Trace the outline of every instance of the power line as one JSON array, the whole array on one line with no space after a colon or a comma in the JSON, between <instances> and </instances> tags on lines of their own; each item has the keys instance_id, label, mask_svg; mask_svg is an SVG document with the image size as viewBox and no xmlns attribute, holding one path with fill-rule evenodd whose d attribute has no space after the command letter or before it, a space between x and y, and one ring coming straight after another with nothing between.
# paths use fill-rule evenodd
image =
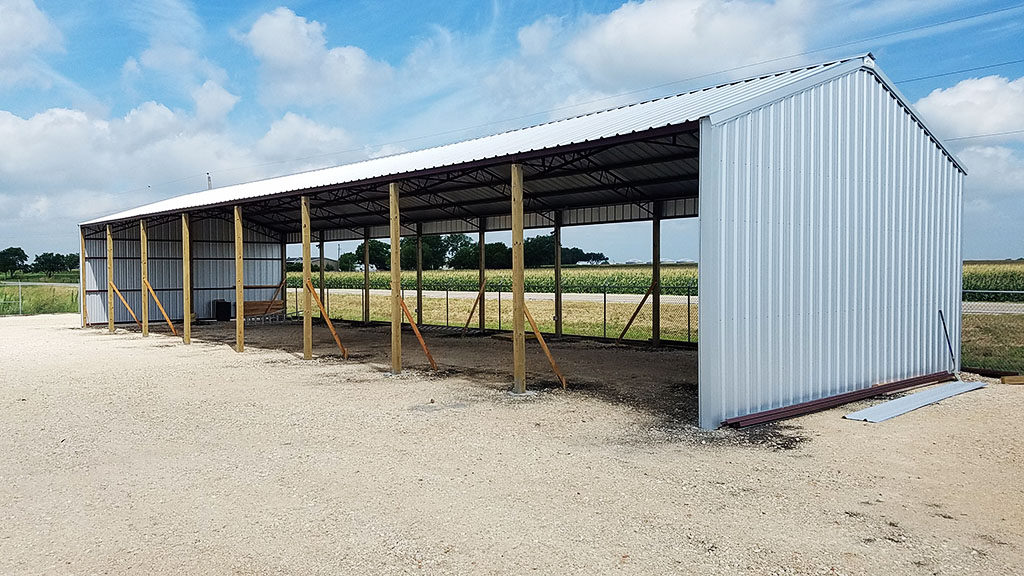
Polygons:
<instances>
[{"instance_id":1,"label":"power line","mask_svg":"<svg viewBox=\"0 0 1024 576\"><path fill-rule=\"evenodd\" d=\"M943 139L945 141L955 141L973 139L988 137L995 137L1000 136L1020 134L1024 133L1024 128L1019 130L1016 130L993 133L987 133Z\"/></svg>"},{"instance_id":2,"label":"power line","mask_svg":"<svg viewBox=\"0 0 1024 576\"><path fill-rule=\"evenodd\" d=\"M912 78L893 81L899 84L907 83L953 75L960 73L977 71L1010 65L1024 63L1024 59L1018 59L999 63L960 69L947 72L934 74Z\"/></svg>"},{"instance_id":3,"label":"power line","mask_svg":"<svg viewBox=\"0 0 1024 576\"><path fill-rule=\"evenodd\" d=\"M258 164L221 169L216 172L224 173L323 158L356 152L371 148L408 143L507 123L585 106L664 88L709 77L716 76L786 60L900 35L976 19L1024 8L1024 2L976 14L954 18L901 30L894 31L788 55L768 59L637 89L622 92L587 101L474 125L468 126L376 144L296 158L271 161ZM906 83L971 71L997 67L1024 62L1024 59L1012 61L903 80L896 83ZM202 176L202 172L156 185L163 186ZM116 194L120 195L141 190L140 188ZM962 139L988 136L980 135L962 138Z\"/></svg>"}]
</instances>

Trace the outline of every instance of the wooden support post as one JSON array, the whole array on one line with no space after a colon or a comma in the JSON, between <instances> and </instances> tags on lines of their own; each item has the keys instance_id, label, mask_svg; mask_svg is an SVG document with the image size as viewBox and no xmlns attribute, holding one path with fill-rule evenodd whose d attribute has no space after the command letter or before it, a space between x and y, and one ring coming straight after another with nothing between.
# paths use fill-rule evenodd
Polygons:
<instances>
[{"instance_id":1,"label":"wooden support post","mask_svg":"<svg viewBox=\"0 0 1024 576\"><path fill-rule=\"evenodd\" d=\"M183 340L184 344L191 344L192 295L191 276L191 245L189 215L184 213L181 215L182 237L182 265L183 279L182 286L184 323L183 330Z\"/></svg>"},{"instance_id":2,"label":"wooden support post","mask_svg":"<svg viewBox=\"0 0 1024 576\"><path fill-rule=\"evenodd\" d=\"M403 299L401 299L401 305L403 312L410 323L412 329L421 346L424 351L433 370L438 370L437 366L418 328Z\"/></svg>"},{"instance_id":3,"label":"wooden support post","mask_svg":"<svg viewBox=\"0 0 1024 576\"><path fill-rule=\"evenodd\" d=\"M479 251L479 285L482 296L479 301L479 329L483 332L486 328L485 304L486 300L486 263L485 222L485 218L479 218L479 225L478 241Z\"/></svg>"},{"instance_id":4,"label":"wooden support post","mask_svg":"<svg viewBox=\"0 0 1024 576\"><path fill-rule=\"evenodd\" d=\"M390 218L391 294L391 333L392 355L392 373L397 374L401 372L402 363L401 356L401 325L402 321L401 298L400 236L399 189L398 183L392 182L390 186Z\"/></svg>"},{"instance_id":5,"label":"wooden support post","mask_svg":"<svg viewBox=\"0 0 1024 576\"><path fill-rule=\"evenodd\" d=\"M370 230L369 226L364 228L363 258L364 275L363 292L363 323L368 324L370 320Z\"/></svg>"},{"instance_id":6,"label":"wooden support post","mask_svg":"<svg viewBox=\"0 0 1024 576\"><path fill-rule=\"evenodd\" d=\"M623 339L642 308L654 289L654 283L652 282L638 305L632 314L616 341L617 344Z\"/></svg>"},{"instance_id":7,"label":"wooden support post","mask_svg":"<svg viewBox=\"0 0 1024 576\"><path fill-rule=\"evenodd\" d=\"M151 294L163 317L174 335L177 336L177 332L174 326L162 305L161 301L147 279L143 281L144 287L143 292L147 291Z\"/></svg>"},{"instance_id":8,"label":"wooden support post","mask_svg":"<svg viewBox=\"0 0 1024 576\"><path fill-rule=\"evenodd\" d=\"M88 324L88 317L86 297L86 249L85 232L84 228L80 227L80 291L79 289L82 326L84 329Z\"/></svg>"},{"instance_id":9,"label":"wooden support post","mask_svg":"<svg viewBox=\"0 0 1024 576\"><path fill-rule=\"evenodd\" d=\"M116 286L113 282L109 282L108 286L113 289L114 292L123 304L138 326L139 325L141 328L141 324L138 319L134 312Z\"/></svg>"},{"instance_id":10,"label":"wooden support post","mask_svg":"<svg viewBox=\"0 0 1024 576\"><path fill-rule=\"evenodd\" d=\"M328 301L327 300L325 278L325 266L324 243L322 239L322 232L320 233L321 238L318 243L319 259L319 293L320 301L326 305ZM327 316L326 311L323 317Z\"/></svg>"},{"instance_id":11,"label":"wooden support post","mask_svg":"<svg viewBox=\"0 0 1024 576\"><path fill-rule=\"evenodd\" d=\"M481 287L478 292L470 311L463 329L461 335L463 337L465 336L468 330L468 327L472 319L477 307L481 302L485 294L485 288Z\"/></svg>"},{"instance_id":12,"label":"wooden support post","mask_svg":"<svg viewBox=\"0 0 1024 576\"><path fill-rule=\"evenodd\" d=\"M323 318L331 333L344 359L348 360L348 354L346 349L341 342L339 337L327 313L322 301L318 298L311 281L306 281L308 292L314 298Z\"/></svg>"},{"instance_id":13,"label":"wooden support post","mask_svg":"<svg viewBox=\"0 0 1024 576\"><path fill-rule=\"evenodd\" d=\"M512 260L513 268L512 277L513 299L513 393L524 393L526 389L525 346L525 320L524 316L525 298L524 266L523 197L523 172L521 164L511 164L511 181L512 195L511 199L512 225Z\"/></svg>"},{"instance_id":14,"label":"wooden support post","mask_svg":"<svg viewBox=\"0 0 1024 576\"><path fill-rule=\"evenodd\" d=\"M149 333L149 293L145 288L148 283L148 236L145 220L139 220L140 232L140 259L141 281L143 288L141 291L141 297L142 333L143 337L148 337Z\"/></svg>"},{"instance_id":15,"label":"wooden support post","mask_svg":"<svg viewBox=\"0 0 1024 576\"><path fill-rule=\"evenodd\" d=\"M236 351L240 353L244 351L244 267L243 252L244 244L242 220L242 208L237 204L234 208L234 238L235 260L235 290L236 312Z\"/></svg>"},{"instance_id":16,"label":"wooden support post","mask_svg":"<svg viewBox=\"0 0 1024 576\"><path fill-rule=\"evenodd\" d=\"M659 200L653 203L654 214L652 222L652 291L651 295L652 301L652 334L651 341L654 346L660 346L660 300L661 290L660 285L661 237L660 233L662 204Z\"/></svg>"},{"instance_id":17,"label":"wooden support post","mask_svg":"<svg viewBox=\"0 0 1024 576\"><path fill-rule=\"evenodd\" d=\"M273 303L276 299L279 293L286 293L286 280L282 280L282 282L278 284L270 300L267 301L267 305L262 315L264 316L269 315L273 307ZM282 303L282 309L286 315L287 309L284 303Z\"/></svg>"},{"instance_id":18,"label":"wooden support post","mask_svg":"<svg viewBox=\"0 0 1024 576\"><path fill-rule=\"evenodd\" d=\"M555 337L561 337L563 333L563 327L562 314L563 310L562 301L561 260L561 249L562 245L561 240L562 210L555 211L555 219L553 235L555 252L554 257L554 277L555 285L554 289L555 307L554 313L555 331Z\"/></svg>"},{"instance_id":19,"label":"wooden support post","mask_svg":"<svg viewBox=\"0 0 1024 576\"><path fill-rule=\"evenodd\" d=\"M561 384L564 391L567 387L567 381L557 364L540 331L537 324L529 311L528 307L524 305L524 313L532 329L537 340L549 361L553 371Z\"/></svg>"},{"instance_id":20,"label":"wooden support post","mask_svg":"<svg viewBox=\"0 0 1024 576\"><path fill-rule=\"evenodd\" d=\"M106 227L106 248L107 256L106 260L107 268L107 307L108 329L111 334L115 331L114 322L114 298L113 279L114 269L113 240L111 227L108 223Z\"/></svg>"},{"instance_id":21,"label":"wooden support post","mask_svg":"<svg viewBox=\"0 0 1024 576\"><path fill-rule=\"evenodd\" d=\"M302 253L303 263L302 267L303 279L303 357L307 360L312 359L312 295L311 272L311 232L309 202L308 196L302 196L301 201L301 221Z\"/></svg>"},{"instance_id":22,"label":"wooden support post","mask_svg":"<svg viewBox=\"0 0 1024 576\"><path fill-rule=\"evenodd\" d=\"M423 310L423 277L422 228L422 223L416 223L416 289L417 293L416 300L416 324L422 324Z\"/></svg>"}]
</instances>

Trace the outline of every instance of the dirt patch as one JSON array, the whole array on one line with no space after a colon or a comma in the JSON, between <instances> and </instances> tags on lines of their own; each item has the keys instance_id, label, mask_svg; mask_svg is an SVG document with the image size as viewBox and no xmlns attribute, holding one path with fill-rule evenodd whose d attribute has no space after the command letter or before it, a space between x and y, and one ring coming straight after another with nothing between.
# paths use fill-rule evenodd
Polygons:
<instances>
[{"instance_id":1,"label":"dirt patch","mask_svg":"<svg viewBox=\"0 0 1024 576\"><path fill-rule=\"evenodd\" d=\"M390 376L387 331L341 326L342 340L361 360L342 361L326 329L318 328L314 362L301 360L301 326L252 326L243 355L232 351L233 325L199 327L191 347L159 333L145 339L133 331L71 330L75 315L0 319L0 443L0 500L0 574L154 573L567 574L739 574L1013 574L1024 562L1023 464L1017 417L1024 409L1024 388L995 384L877 425L842 420L842 408L750 430L701 431L692 425L696 354L683 350L645 350L566 342L551 345L571 384L563 393L536 344L528 347L530 398L509 397L511 345L489 338L428 338L443 371L431 372L413 336L404 338L407 371Z\"/></svg>"}]
</instances>

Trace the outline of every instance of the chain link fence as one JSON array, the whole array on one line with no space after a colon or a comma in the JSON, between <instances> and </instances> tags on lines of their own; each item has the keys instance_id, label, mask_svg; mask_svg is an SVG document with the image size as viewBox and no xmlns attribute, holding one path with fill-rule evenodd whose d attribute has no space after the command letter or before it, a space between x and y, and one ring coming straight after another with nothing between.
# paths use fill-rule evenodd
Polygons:
<instances>
[{"instance_id":1,"label":"chain link fence","mask_svg":"<svg viewBox=\"0 0 1024 576\"><path fill-rule=\"evenodd\" d=\"M1011 373L1024 373L1024 291L993 291L963 290L961 364L966 369ZM563 293L563 335L646 341L652 339L653 305L651 298L639 293L635 285L604 284L589 286L574 286L573 291ZM695 343L699 340L698 314L699 302L696 285L664 286L661 298L661 340ZM479 294L463 285L454 285L447 289L424 290L422 310L423 325L462 330ZM512 319L511 285L489 282L484 309L487 330L510 330ZM357 289L330 289L325 303L332 319L362 320L363 292ZM555 330L554 294L547 292L526 292L526 305L543 333L552 334ZM390 291L375 288L370 294L370 321L390 322ZM289 287L288 312L298 316L302 311L301 290ZM404 287L403 294L410 309L416 314L416 290ZM472 331L479 327L479 306L467 324Z\"/></svg>"},{"instance_id":2,"label":"chain link fence","mask_svg":"<svg viewBox=\"0 0 1024 576\"><path fill-rule=\"evenodd\" d=\"M57 283L17 282L2 282L0 286L0 316L15 315L43 314L77 312L79 308L78 284Z\"/></svg>"},{"instance_id":3,"label":"chain link fence","mask_svg":"<svg viewBox=\"0 0 1024 576\"><path fill-rule=\"evenodd\" d=\"M1013 373L1024 373L1024 291L998 291L964 290L962 308L962 331L961 364L966 369L979 369L989 371Z\"/></svg>"},{"instance_id":4,"label":"chain link fence","mask_svg":"<svg viewBox=\"0 0 1024 576\"><path fill-rule=\"evenodd\" d=\"M562 335L642 341L651 340L653 333L653 300L650 295L638 294L634 285L604 284L589 286L574 286L572 292L562 292ZM464 285L453 285L442 289L423 290L421 315L423 326L478 330L480 314L479 292L466 290ZM661 298L661 340L695 343L698 338L698 300L695 286L664 286ZM512 329L512 286L490 281L483 297L483 313L486 329L504 331ZM361 289L327 289L325 307L331 319L362 320L364 294ZM556 329L555 294L550 292L526 292L526 306L543 334L554 334ZM390 290L371 289L370 296L370 321L390 321ZM290 315L301 315L303 306L301 288L289 288L287 308ZM417 315L415 289L403 288L403 296L413 315ZM313 310L314 316L319 316L319 310Z\"/></svg>"}]
</instances>

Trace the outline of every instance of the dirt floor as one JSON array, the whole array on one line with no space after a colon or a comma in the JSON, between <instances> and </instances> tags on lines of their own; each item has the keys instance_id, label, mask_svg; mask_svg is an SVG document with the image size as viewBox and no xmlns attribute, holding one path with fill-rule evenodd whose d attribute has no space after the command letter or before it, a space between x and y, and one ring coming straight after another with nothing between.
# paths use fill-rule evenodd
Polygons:
<instances>
[{"instance_id":1,"label":"dirt floor","mask_svg":"<svg viewBox=\"0 0 1024 576\"><path fill-rule=\"evenodd\" d=\"M233 325L197 326L192 347L166 335L79 329L75 315L0 318L0 574L418 574L737 574L1015 574L1024 566L1024 457L1018 420L1024 411L1024 387L994 384L880 424L846 421L840 416L866 402L748 431L694 429L695 352L684 350L647 350L581 342L555 342L552 349L570 380L570 391L561 392L535 342L529 345L529 385L539 393L523 399L507 395L511 342L496 338L458 338L426 334L443 372L431 374L412 334L404 337L408 370L398 377L387 375L387 329L341 327L353 359L341 361L325 328L317 327L316 360L302 361L300 325L249 326L246 353L232 351Z\"/></svg>"}]
</instances>

